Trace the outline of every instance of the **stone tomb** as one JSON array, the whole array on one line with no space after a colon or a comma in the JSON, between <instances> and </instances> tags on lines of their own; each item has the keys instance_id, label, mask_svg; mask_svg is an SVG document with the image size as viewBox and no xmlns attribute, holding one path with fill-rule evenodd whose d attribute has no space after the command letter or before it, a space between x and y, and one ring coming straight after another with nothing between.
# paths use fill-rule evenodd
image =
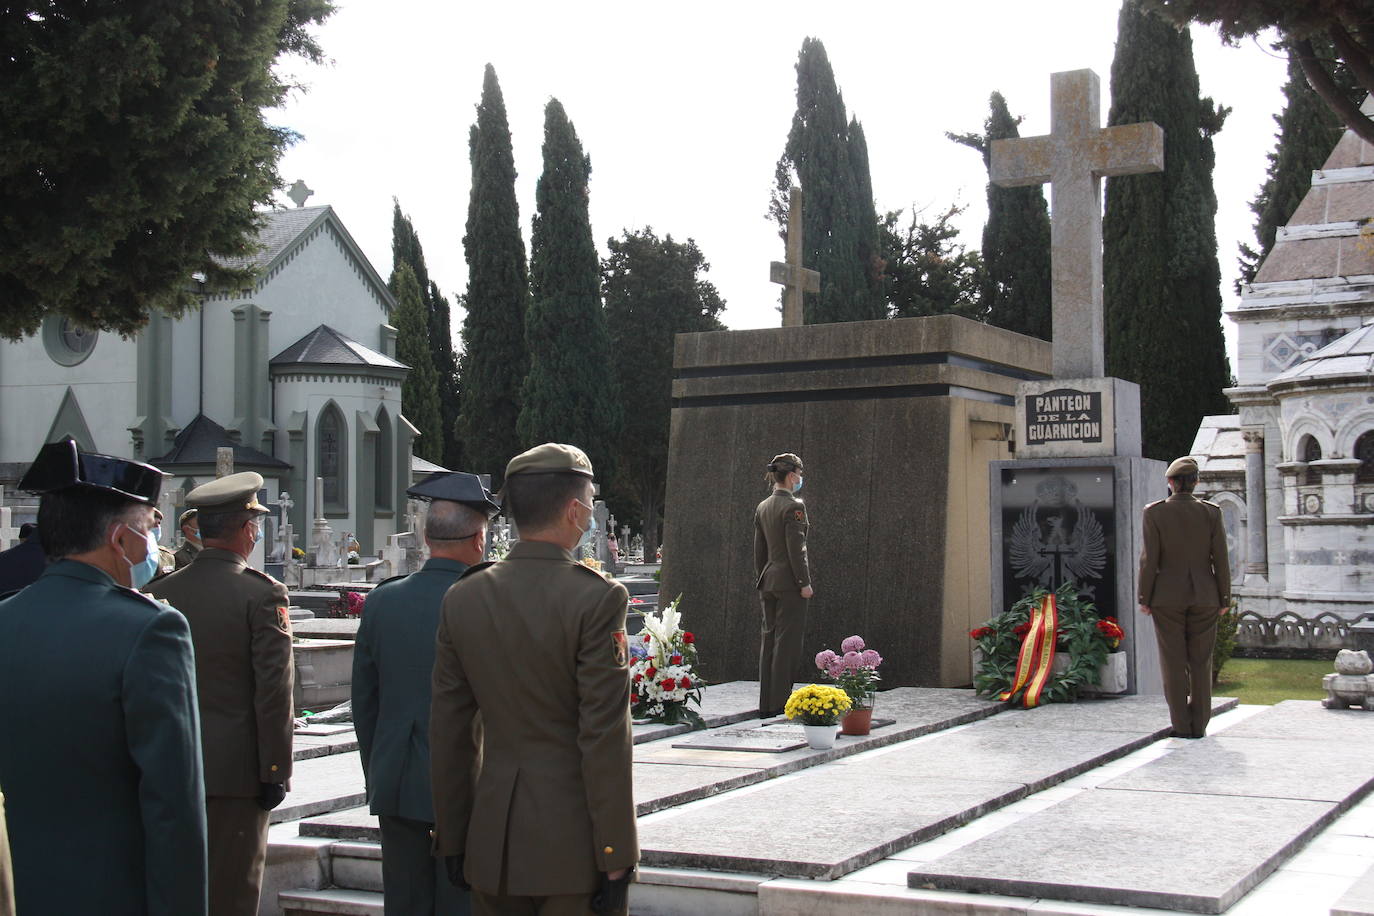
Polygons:
<instances>
[{"instance_id":1,"label":"stone tomb","mask_svg":"<svg viewBox=\"0 0 1374 916\"><path fill-rule=\"evenodd\" d=\"M683 597L684 625L699 636L705 675L715 681L756 678L760 617L752 552L754 507L771 490L764 481L765 465L777 453L794 450L806 461L805 498L811 525L808 542L814 587L798 678L817 679L810 655L857 632L884 655L884 686L970 684L968 629L989 617L987 464L1007 457L1016 383L1048 376L1051 347L1043 341L951 316L679 335L676 341L662 595Z\"/></svg>"}]
</instances>

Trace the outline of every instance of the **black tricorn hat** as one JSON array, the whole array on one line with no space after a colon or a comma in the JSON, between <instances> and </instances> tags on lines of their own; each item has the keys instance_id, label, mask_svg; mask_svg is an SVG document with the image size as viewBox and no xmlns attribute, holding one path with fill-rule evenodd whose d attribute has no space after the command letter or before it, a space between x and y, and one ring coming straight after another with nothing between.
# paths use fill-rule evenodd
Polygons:
<instances>
[{"instance_id":1,"label":"black tricorn hat","mask_svg":"<svg viewBox=\"0 0 1374 916\"><path fill-rule=\"evenodd\" d=\"M18 485L18 489L41 495L65 490L76 487L113 493L139 503L154 504L159 497L164 474L154 466L129 459L80 451L74 439L67 437L61 440L44 445Z\"/></svg>"},{"instance_id":2,"label":"black tricorn hat","mask_svg":"<svg viewBox=\"0 0 1374 916\"><path fill-rule=\"evenodd\" d=\"M420 482L406 490L407 495L417 499L444 500L461 503L491 516L500 509L500 504L496 501L477 475L464 472L444 472L433 473Z\"/></svg>"}]
</instances>

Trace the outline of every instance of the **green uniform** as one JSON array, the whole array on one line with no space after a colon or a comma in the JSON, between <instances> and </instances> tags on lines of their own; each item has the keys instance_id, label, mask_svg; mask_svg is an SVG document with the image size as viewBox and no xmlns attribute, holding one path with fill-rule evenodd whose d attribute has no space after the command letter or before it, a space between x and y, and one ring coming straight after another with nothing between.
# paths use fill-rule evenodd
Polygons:
<instances>
[{"instance_id":1,"label":"green uniform","mask_svg":"<svg viewBox=\"0 0 1374 916\"><path fill-rule=\"evenodd\" d=\"M801 590L811 584L806 541L809 524L803 501L785 490L777 489L757 506L754 515L754 566L762 609L760 660L760 714L766 717L781 714L789 696L801 656L808 599L801 597Z\"/></svg>"},{"instance_id":2,"label":"green uniform","mask_svg":"<svg viewBox=\"0 0 1374 916\"><path fill-rule=\"evenodd\" d=\"M190 565L202 548L191 541L187 540L173 553L174 567L178 570Z\"/></svg>"},{"instance_id":3,"label":"green uniform","mask_svg":"<svg viewBox=\"0 0 1374 916\"><path fill-rule=\"evenodd\" d=\"M18 913L191 916L206 913L206 825L192 645L186 619L168 606L115 583L104 571L75 560L58 560L32 585L0 605L0 785L4 789Z\"/></svg>"},{"instance_id":4,"label":"green uniform","mask_svg":"<svg viewBox=\"0 0 1374 916\"><path fill-rule=\"evenodd\" d=\"M442 863L432 855L429 831L434 821L431 792L429 739L431 679L435 655L435 636L445 593L467 568L453 559L432 558L415 574L383 582L368 595L355 643L352 683L352 707L370 811L379 816L382 829L382 878L387 914L448 914L469 912L468 894L450 883Z\"/></svg>"}]
</instances>

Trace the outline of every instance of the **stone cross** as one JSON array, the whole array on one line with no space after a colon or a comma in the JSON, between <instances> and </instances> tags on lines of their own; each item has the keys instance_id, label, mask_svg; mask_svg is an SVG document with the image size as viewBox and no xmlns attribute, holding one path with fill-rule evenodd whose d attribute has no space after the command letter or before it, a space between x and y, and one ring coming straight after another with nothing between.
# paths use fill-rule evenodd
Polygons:
<instances>
[{"instance_id":1,"label":"stone cross","mask_svg":"<svg viewBox=\"0 0 1374 916\"><path fill-rule=\"evenodd\" d=\"M298 208L303 208L307 199L315 193L307 187L304 181L299 179L293 183L286 195L295 203Z\"/></svg>"},{"instance_id":2,"label":"stone cross","mask_svg":"<svg viewBox=\"0 0 1374 916\"><path fill-rule=\"evenodd\" d=\"M770 280L785 287L782 327L800 326L804 324L803 298L805 292L816 293L820 291L820 275L817 271L803 267L803 191L794 186L790 190L786 237L786 262L770 262Z\"/></svg>"},{"instance_id":3,"label":"stone cross","mask_svg":"<svg viewBox=\"0 0 1374 916\"><path fill-rule=\"evenodd\" d=\"M216 450L216 477L221 478L234 473L234 466L233 449L230 447L218 447Z\"/></svg>"},{"instance_id":4,"label":"stone cross","mask_svg":"<svg viewBox=\"0 0 1374 916\"><path fill-rule=\"evenodd\" d=\"M1051 74L1051 134L1025 138L992 141L989 178L1003 188L1051 183L1051 235L1053 374L1056 378L1101 378L1105 373L1103 342L1101 177L1161 171L1164 166L1163 130L1151 122L1100 128L1100 81L1094 72L1086 69Z\"/></svg>"}]
</instances>

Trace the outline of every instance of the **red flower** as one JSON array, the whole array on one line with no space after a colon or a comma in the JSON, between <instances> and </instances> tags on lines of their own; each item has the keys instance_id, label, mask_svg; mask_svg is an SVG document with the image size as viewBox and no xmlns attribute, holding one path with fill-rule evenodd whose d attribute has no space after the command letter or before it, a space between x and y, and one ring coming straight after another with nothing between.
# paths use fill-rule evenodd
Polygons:
<instances>
[{"instance_id":1,"label":"red flower","mask_svg":"<svg viewBox=\"0 0 1374 916\"><path fill-rule=\"evenodd\" d=\"M694 643L695 639L694 634L690 632L683 632L683 642L686 644L690 644Z\"/></svg>"},{"instance_id":2,"label":"red flower","mask_svg":"<svg viewBox=\"0 0 1374 916\"><path fill-rule=\"evenodd\" d=\"M642 678L642 674L635 674L632 680L636 683L640 682Z\"/></svg>"},{"instance_id":3,"label":"red flower","mask_svg":"<svg viewBox=\"0 0 1374 916\"><path fill-rule=\"evenodd\" d=\"M1031 624L1029 622L1025 622L1014 628L1013 632L1017 637L1024 638L1031 628Z\"/></svg>"},{"instance_id":4,"label":"red flower","mask_svg":"<svg viewBox=\"0 0 1374 916\"><path fill-rule=\"evenodd\" d=\"M676 689L676 681L672 678L666 678L660 683L664 691L672 691Z\"/></svg>"},{"instance_id":5,"label":"red flower","mask_svg":"<svg viewBox=\"0 0 1374 916\"><path fill-rule=\"evenodd\" d=\"M643 641L647 643L651 640L650 634L646 633L643 636Z\"/></svg>"},{"instance_id":6,"label":"red flower","mask_svg":"<svg viewBox=\"0 0 1374 916\"><path fill-rule=\"evenodd\" d=\"M692 682L689 677L684 676L678 679L678 684L681 689L685 690L690 688Z\"/></svg>"},{"instance_id":7,"label":"red flower","mask_svg":"<svg viewBox=\"0 0 1374 916\"><path fill-rule=\"evenodd\" d=\"M991 627L984 626L970 631L970 637L974 639L980 639L992 634L993 632Z\"/></svg>"},{"instance_id":8,"label":"red flower","mask_svg":"<svg viewBox=\"0 0 1374 916\"><path fill-rule=\"evenodd\" d=\"M675 654L670 657L669 663L673 665L678 665L682 663L682 656Z\"/></svg>"},{"instance_id":9,"label":"red flower","mask_svg":"<svg viewBox=\"0 0 1374 916\"><path fill-rule=\"evenodd\" d=\"M652 679L656 673L656 668L651 666L643 673L646 678Z\"/></svg>"}]
</instances>

